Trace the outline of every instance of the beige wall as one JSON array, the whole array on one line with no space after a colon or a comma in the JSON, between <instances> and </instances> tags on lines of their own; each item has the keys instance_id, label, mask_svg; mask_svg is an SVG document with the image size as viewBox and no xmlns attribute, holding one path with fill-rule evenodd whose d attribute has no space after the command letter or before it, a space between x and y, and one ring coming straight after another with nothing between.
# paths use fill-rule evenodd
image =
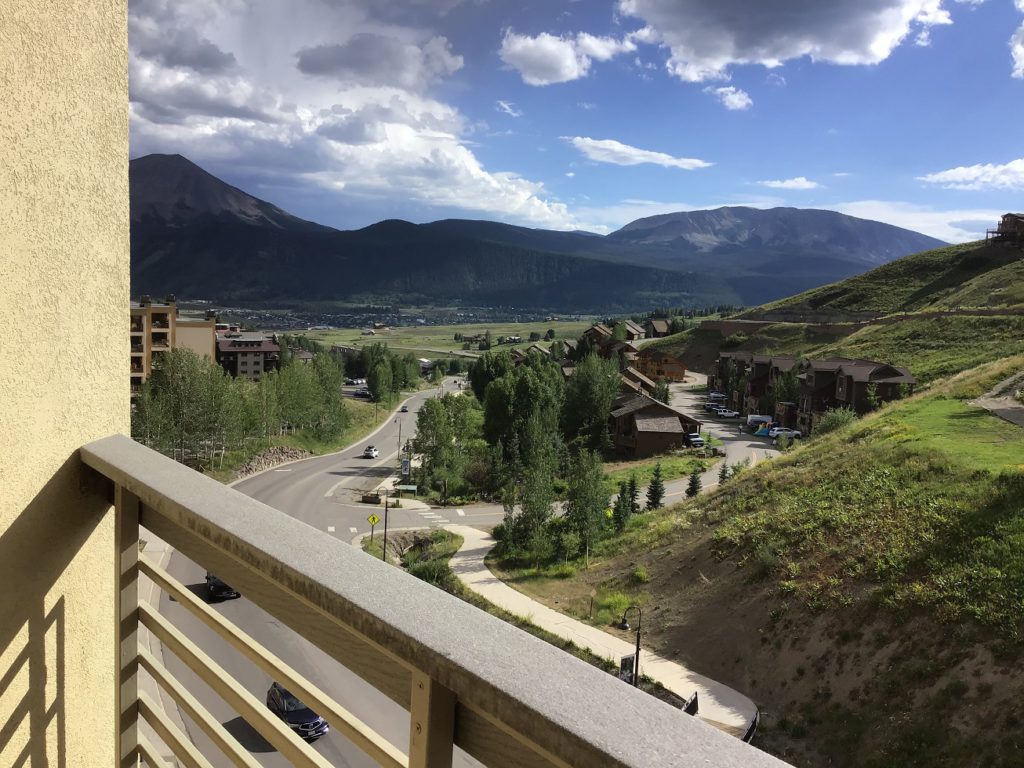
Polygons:
<instances>
[{"instance_id":1,"label":"beige wall","mask_svg":"<svg viewBox=\"0 0 1024 768\"><path fill-rule=\"evenodd\" d=\"M128 192L126 0L1 0L0 19L0 387L0 677L12 683L0 692L0 729L12 738L0 747L0 765L108 767L116 764L114 705L115 681L113 519L104 492L81 467L76 452L83 443L115 432L128 432Z\"/></svg>"},{"instance_id":2,"label":"beige wall","mask_svg":"<svg viewBox=\"0 0 1024 768\"><path fill-rule=\"evenodd\" d=\"M206 357L211 361L215 361L215 351L216 339L213 321L192 321L178 320L176 324L174 347L179 348L187 348L192 350L202 357Z\"/></svg>"}]
</instances>

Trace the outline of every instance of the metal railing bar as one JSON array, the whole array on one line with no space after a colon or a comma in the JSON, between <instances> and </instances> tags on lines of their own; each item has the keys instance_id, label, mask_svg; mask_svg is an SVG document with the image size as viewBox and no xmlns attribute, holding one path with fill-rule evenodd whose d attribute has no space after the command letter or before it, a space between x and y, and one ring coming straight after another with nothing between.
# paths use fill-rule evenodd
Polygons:
<instances>
[{"instance_id":1,"label":"metal railing bar","mask_svg":"<svg viewBox=\"0 0 1024 768\"><path fill-rule=\"evenodd\" d=\"M142 666L189 717L235 765L241 768L259 768L260 764L249 752L245 750L214 716L148 651L143 648L138 656Z\"/></svg>"},{"instance_id":2,"label":"metal railing bar","mask_svg":"<svg viewBox=\"0 0 1024 768\"><path fill-rule=\"evenodd\" d=\"M138 705L141 718L145 720L170 749L175 758L188 768L215 768L212 764L203 756L184 733L168 719L162 708L154 704L152 700L146 692L140 691L138 699Z\"/></svg>"},{"instance_id":3,"label":"metal railing bar","mask_svg":"<svg viewBox=\"0 0 1024 768\"><path fill-rule=\"evenodd\" d=\"M292 732L290 728L270 713L265 704L244 688L219 665L149 606L144 603L140 605L140 622L207 684L287 759L303 768L331 768L330 764L309 745Z\"/></svg>"},{"instance_id":4,"label":"metal railing bar","mask_svg":"<svg viewBox=\"0 0 1024 768\"><path fill-rule=\"evenodd\" d=\"M195 596L189 589L143 554L139 563L140 570L177 601L266 674L278 681L305 703L327 719L330 725L351 741L379 764L388 768L407 768L409 761L406 755L327 694Z\"/></svg>"},{"instance_id":5,"label":"metal railing bar","mask_svg":"<svg viewBox=\"0 0 1024 768\"><path fill-rule=\"evenodd\" d=\"M193 561L203 564L226 580L264 610L301 635L407 710L410 705L411 670L415 667L407 660L397 661L394 655L355 631L342 620L283 585L273 575L264 573L246 561L233 557L200 536L154 510L144 505L141 520L143 526Z\"/></svg>"},{"instance_id":6,"label":"metal railing bar","mask_svg":"<svg viewBox=\"0 0 1024 768\"><path fill-rule=\"evenodd\" d=\"M147 768L173 768L173 766L159 755L158 751L145 735L140 733L136 747L137 755L145 761Z\"/></svg>"},{"instance_id":7,"label":"metal railing bar","mask_svg":"<svg viewBox=\"0 0 1024 768\"><path fill-rule=\"evenodd\" d=\"M117 434L91 442L79 450L84 463L138 496L143 505L140 523L196 561L205 563L264 609L408 709L411 666L456 695L455 743L488 765L519 766L522 761L488 747L489 735L502 732L516 734L522 743L570 765L599 765L603 768L681 768L710 765L720 768L780 768L786 764L662 703L571 656L377 560L316 529L199 474ZM398 690L396 674L388 656L406 665L404 691ZM384 649L375 660L370 655L375 648ZM361 644L351 632L367 639Z\"/></svg>"}]
</instances>

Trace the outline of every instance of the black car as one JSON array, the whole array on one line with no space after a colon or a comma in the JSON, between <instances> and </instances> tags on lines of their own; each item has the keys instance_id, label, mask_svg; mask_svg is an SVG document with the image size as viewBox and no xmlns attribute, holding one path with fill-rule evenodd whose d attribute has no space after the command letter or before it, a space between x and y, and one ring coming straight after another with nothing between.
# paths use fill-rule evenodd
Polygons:
<instances>
[{"instance_id":1,"label":"black car","mask_svg":"<svg viewBox=\"0 0 1024 768\"><path fill-rule=\"evenodd\" d=\"M285 721L294 732L308 742L312 742L329 732L329 725L323 718L314 712L278 683L273 682L267 693L266 703L269 709L281 719Z\"/></svg>"},{"instance_id":2,"label":"black car","mask_svg":"<svg viewBox=\"0 0 1024 768\"><path fill-rule=\"evenodd\" d=\"M231 599L235 599L241 596L239 592L231 587L215 575L207 571L206 577L207 591L207 596L210 601Z\"/></svg>"}]
</instances>

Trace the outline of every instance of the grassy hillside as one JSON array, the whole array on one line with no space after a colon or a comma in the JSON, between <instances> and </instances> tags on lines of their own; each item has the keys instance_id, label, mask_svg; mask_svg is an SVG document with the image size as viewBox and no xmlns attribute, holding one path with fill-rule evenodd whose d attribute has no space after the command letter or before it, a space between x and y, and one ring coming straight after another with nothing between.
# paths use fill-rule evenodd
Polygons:
<instances>
[{"instance_id":1,"label":"grassy hillside","mask_svg":"<svg viewBox=\"0 0 1024 768\"><path fill-rule=\"evenodd\" d=\"M974 242L927 251L902 258L858 276L798 294L748 311L744 317L758 317L771 312L888 313L959 307L1003 307L1024 305L1024 252L1012 247Z\"/></svg>"},{"instance_id":2,"label":"grassy hillside","mask_svg":"<svg viewBox=\"0 0 1024 768\"><path fill-rule=\"evenodd\" d=\"M906 317L894 322L883 320L869 324L839 324L828 327L814 324L774 323L746 334L724 338L718 331L697 328L657 341L654 345L686 361L692 370L709 371L722 350L745 350L763 354L777 353L811 357L840 356L878 360L909 368L922 384L969 369L996 358L1024 352L1024 315L965 315Z\"/></svg>"},{"instance_id":3,"label":"grassy hillside","mask_svg":"<svg viewBox=\"0 0 1024 768\"><path fill-rule=\"evenodd\" d=\"M801 766L859 767L1019 766L1024 742L1019 703L1024 693L1024 429L995 418L967 401L1024 367L1022 354L936 384L929 393L892 404L846 429L808 442L778 460L761 463L709 496L633 521L626 536L591 554L593 564L559 589L559 607L585 617L595 589L597 604L615 594L643 606L646 645L751 695L763 710L759 745Z\"/></svg>"}]
</instances>

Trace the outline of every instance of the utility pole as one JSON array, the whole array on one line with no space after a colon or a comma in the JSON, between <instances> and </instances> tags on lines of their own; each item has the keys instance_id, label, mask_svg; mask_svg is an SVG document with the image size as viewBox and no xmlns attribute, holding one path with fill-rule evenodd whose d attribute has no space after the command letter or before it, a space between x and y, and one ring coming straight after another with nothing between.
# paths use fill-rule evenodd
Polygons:
<instances>
[{"instance_id":1,"label":"utility pole","mask_svg":"<svg viewBox=\"0 0 1024 768\"><path fill-rule=\"evenodd\" d=\"M388 526L388 492L385 488L384 497L385 502L384 515L383 546L382 549L382 560L386 561L387 532Z\"/></svg>"}]
</instances>

